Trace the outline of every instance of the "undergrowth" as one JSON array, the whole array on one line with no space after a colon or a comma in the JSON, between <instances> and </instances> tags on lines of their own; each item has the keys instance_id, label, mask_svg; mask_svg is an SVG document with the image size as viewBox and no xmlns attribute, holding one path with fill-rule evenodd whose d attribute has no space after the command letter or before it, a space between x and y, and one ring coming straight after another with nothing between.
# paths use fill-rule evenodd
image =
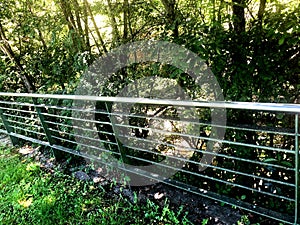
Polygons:
<instances>
[{"instance_id":1,"label":"undergrowth","mask_svg":"<svg viewBox=\"0 0 300 225\"><path fill-rule=\"evenodd\" d=\"M51 174L41 169L39 163L29 158L20 157L14 150L6 147L0 147L0 224L41 224L45 225L49 224L121 224L193 224L187 220L186 215L181 208L176 212L170 209L167 201L163 208L148 200L147 204L135 204L130 202L121 196L116 198L106 198L104 189L97 186L91 182L83 182L58 171L53 174Z\"/></svg>"}]
</instances>

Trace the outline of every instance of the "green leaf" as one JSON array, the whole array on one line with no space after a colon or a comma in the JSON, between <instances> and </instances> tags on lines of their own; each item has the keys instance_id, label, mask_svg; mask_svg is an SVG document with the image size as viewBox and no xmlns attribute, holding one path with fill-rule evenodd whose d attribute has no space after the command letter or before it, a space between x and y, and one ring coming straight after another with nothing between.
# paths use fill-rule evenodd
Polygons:
<instances>
[{"instance_id":1,"label":"green leaf","mask_svg":"<svg viewBox=\"0 0 300 225\"><path fill-rule=\"evenodd\" d=\"M280 162L281 165L289 167L293 167L293 164L289 162L285 161Z\"/></svg>"},{"instance_id":2,"label":"green leaf","mask_svg":"<svg viewBox=\"0 0 300 225\"><path fill-rule=\"evenodd\" d=\"M241 200L245 200L246 199L246 195L242 195L241 198Z\"/></svg>"},{"instance_id":3,"label":"green leaf","mask_svg":"<svg viewBox=\"0 0 300 225\"><path fill-rule=\"evenodd\" d=\"M279 160L272 158L268 158L263 161L267 163L277 162Z\"/></svg>"},{"instance_id":4,"label":"green leaf","mask_svg":"<svg viewBox=\"0 0 300 225\"><path fill-rule=\"evenodd\" d=\"M278 113L280 114L276 114L276 118L279 120L283 119L284 115L283 113Z\"/></svg>"},{"instance_id":5,"label":"green leaf","mask_svg":"<svg viewBox=\"0 0 300 225\"><path fill-rule=\"evenodd\" d=\"M278 43L280 45L282 45L283 44L285 40L285 36L281 37L281 38Z\"/></svg>"}]
</instances>

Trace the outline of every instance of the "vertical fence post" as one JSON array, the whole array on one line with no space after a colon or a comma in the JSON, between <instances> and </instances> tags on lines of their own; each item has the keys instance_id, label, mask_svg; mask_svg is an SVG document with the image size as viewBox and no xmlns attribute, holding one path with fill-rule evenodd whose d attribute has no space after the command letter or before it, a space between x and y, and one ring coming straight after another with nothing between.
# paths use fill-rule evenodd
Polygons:
<instances>
[{"instance_id":1,"label":"vertical fence post","mask_svg":"<svg viewBox=\"0 0 300 225\"><path fill-rule=\"evenodd\" d=\"M111 124L114 135L117 145L121 158L122 163L128 163L128 158L126 156L126 152L125 154L124 147L122 145L122 143L118 140L117 136L118 136L117 130L116 132L114 125L113 124L112 118L111 120L110 110L107 104L107 102L105 102L105 104L106 110L108 114L109 120Z\"/></svg>"},{"instance_id":2,"label":"vertical fence post","mask_svg":"<svg viewBox=\"0 0 300 225\"><path fill-rule=\"evenodd\" d=\"M130 160L126 155L126 153L123 145L118 138L118 131L116 130L111 117L110 110L111 112L110 107L109 108L107 102L105 102L105 104L106 110L108 114L109 120L111 124L114 135L118 148L120 154L121 164L123 168L125 169L125 164L130 164ZM123 173L124 171L125 176L127 176L127 175L124 169ZM131 192L131 187L129 184L129 188Z\"/></svg>"},{"instance_id":3,"label":"vertical fence post","mask_svg":"<svg viewBox=\"0 0 300 225\"><path fill-rule=\"evenodd\" d=\"M299 159L300 161L299 156L299 114L296 114L295 117L295 224L300 224L300 186L299 188L300 183L299 178L300 180L299 171Z\"/></svg>"},{"instance_id":4,"label":"vertical fence post","mask_svg":"<svg viewBox=\"0 0 300 225\"><path fill-rule=\"evenodd\" d=\"M19 139L16 137L11 134L15 132L14 131L12 127L10 126L9 121L8 122L6 115L5 117L4 113L2 109L0 109L0 116L3 122L3 124L10 138L13 145L16 146L19 144Z\"/></svg>"},{"instance_id":5,"label":"vertical fence post","mask_svg":"<svg viewBox=\"0 0 300 225\"><path fill-rule=\"evenodd\" d=\"M36 110L38 116L44 131L48 142L49 142L50 146L52 146L54 144L54 140L53 139L47 123L46 122L38 103L36 98L32 98L32 100L35 106L35 110ZM55 158L57 159L61 158L61 153L51 147L52 152L53 152Z\"/></svg>"}]
</instances>

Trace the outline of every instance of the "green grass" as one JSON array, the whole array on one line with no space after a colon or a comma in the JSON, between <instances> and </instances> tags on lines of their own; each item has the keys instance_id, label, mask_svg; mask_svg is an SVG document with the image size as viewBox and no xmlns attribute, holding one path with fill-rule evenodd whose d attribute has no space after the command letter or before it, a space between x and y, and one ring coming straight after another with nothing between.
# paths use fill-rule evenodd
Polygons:
<instances>
[{"instance_id":1,"label":"green grass","mask_svg":"<svg viewBox=\"0 0 300 225\"><path fill-rule=\"evenodd\" d=\"M11 149L0 147L0 224L40 224L44 225L51 224L127 224L192 224L186 219L186 215L181 209L177 212L172 211L166 203L163 209L149 200L145 205L138 204L133 204L121 197L110 199L105 198L105 191L91 183L79 181L72 177L58 172L50 174L42 170L37 162L27 158L22 158Z\"/></svg>"}]
</instances>

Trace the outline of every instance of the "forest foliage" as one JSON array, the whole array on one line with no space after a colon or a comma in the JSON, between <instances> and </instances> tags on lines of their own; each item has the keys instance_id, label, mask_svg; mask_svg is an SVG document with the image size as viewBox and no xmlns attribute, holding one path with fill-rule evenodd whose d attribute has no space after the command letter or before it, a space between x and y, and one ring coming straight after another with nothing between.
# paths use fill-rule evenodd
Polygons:
<instances>
[{"instance_id":1,"label":"forest foliage","mask_svg":"<svg viewBox=\"0 0 300 225\"><path fill-rule=\"evenodd\" d=\"M163 40L179 44L196 53L209 65L217 78L223 91L226 100L241 101L276 102L284 102L295 103L299 100L299 39L299 17L300 13L299 2L295 0L278 1L254 0L147 0L140 1L120 0L91 1L85 0L36 0L3 0L0 4L0 57L0 90L6 92L72 93L84 71L95 59L114 48L124 43L140 40Z\"/></svg>"}]
</instances>

